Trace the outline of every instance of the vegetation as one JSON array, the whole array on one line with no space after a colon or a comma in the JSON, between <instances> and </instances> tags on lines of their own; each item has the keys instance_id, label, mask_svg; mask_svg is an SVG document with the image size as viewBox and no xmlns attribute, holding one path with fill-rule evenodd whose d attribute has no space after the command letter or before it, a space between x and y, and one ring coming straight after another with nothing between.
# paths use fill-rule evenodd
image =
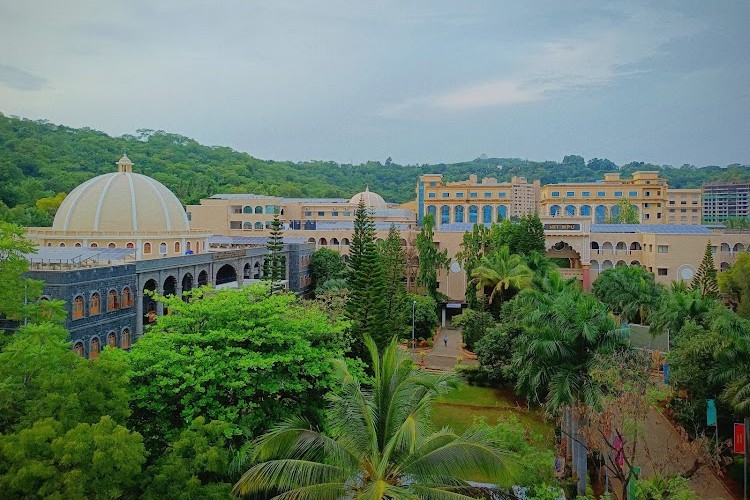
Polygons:
<instances>
[{"instance_id":1,"label":"vegetation","mask_svg":"<svg viewBox=\"0 0 750 500\"><path fill-rule=\"evenodd\" d=\"M718 275L718 281L720 290L727 296L734 306L738 315L746 319L750 319L750 253L743 252L738 255L734 264L727 270Z\"/></svg>"},{"instance_id":2,"label":"vegetation","mask_svg":"<svg viewBox=\"0 0 750 500\"><path fill-rule=\"evenodd\" d=\"M609 308L612 312L620 317L622 321L643 324L647 321L651 313L658 305L660 297L660 291L655 283L654 276L641 266L619 266L601 272L594 283L592 289L593 294Z\"/></svg>"},{"instance_id":3,"label":"vegetation","mask_svg":"<svg viewBox=\"0 0 750 500\"><path fill-rule=\"evenodd\" d=\"M523 289L531 283L533 273L525 264L522 257L516 254L511 254L508 246L502 246L500 249L482 257L477 266L472 272L472 282L476 287L477 292L482 293L489 291L488 303L492 304L495 298L502 302L505 293L513 289L517 291Z\"/></svg>"},{"instance_id":4,"label":"vegetation","mask_svg":"<svg viewBox=\"0 0 750 500\"><path fill-rule=\"evenodd\" d=\"M425 289L427 294L431 296L436 302L440 300L438 293L438 273L440 269L447 268L449 264L449 259L447 255L447 250L438 251L434 242L434 218L430 213L424 217L422 228L416 239L416 246L419 256L419 268L417 278L417 284Z\"/></svg>"},{"instance_id":5,"label":"vegetation","mask_svg":"<svg viewBox=\"0 0 750 500\"><path fill-rule=\"evenodd\" d=\"M405 271L406 261L406 254L401 242L401 234L395 225L391 225L386 239L382 241L378 248L384 276L384 286L383 290L385 305L383 320L385 331L400 337L405 328L405 323L407 323L408 311L406 300Z\"/></svg>"},{"instance_id":6,"label":"vegetation","mask_svg":"<svg viewBox=\"0 0 750 500\"><path fill-rule=\"evenodd\" d=\"M310 269L313 282L317 294L329 280L335 280L344 278L346 269L339 252L326 248L320 248L313 253L310 260Z\"/></svg>"},{"instance_id":7,"label":"vegetation","mask_svg":"<svg viewBox=\"0 0 750 500\"><path fill-rule=\"evenodd\" d=\"M269 288L271 294L280 293L284 288L281 282L286 279L286 271L285 258L283 254L283 236L282 225L278 215L275 215L271 225L271 229L266 246L268 254L264 260L264 276L269 280L270 284Z\"/></svg>"},{"instance_id":8,"label":"vegetation","mask_svg":"<svg viewBox=\"0 0 750 500\"><path fill-rule=\"evenodd\" d=\"M699 291L701 298L712 297L718 297L719 291L717 273L713 258L713 250L710 241L707 243L705 252L701 263L691 283L691 289Z\"/></svg>"}]
</instances>

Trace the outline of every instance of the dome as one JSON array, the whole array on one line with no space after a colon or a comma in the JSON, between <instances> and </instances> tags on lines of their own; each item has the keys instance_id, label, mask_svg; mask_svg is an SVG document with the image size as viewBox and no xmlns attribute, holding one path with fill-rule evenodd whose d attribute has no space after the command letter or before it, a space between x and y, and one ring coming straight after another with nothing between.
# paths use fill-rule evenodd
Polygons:
<instances>
[{"instance_id":1,"label":"dome","mask_svg":"<svg viewBox=\"0 0 750 500\"><path fill-rule=\"evenodd\" d=\"M369 188L366 188L366 190L355 195L350 199L349 203L356 205L359 205L360 199L364 200L365 207L372 210L377 209L383 209L387 208L386 202L381 196L376 193L369 191Z\"/></svg>"},{"instance_id":2,"label":"dome","mask_svg":"<svg viewBox=\"0 0 750 500\"><path fill-rule=\"evenodd\" d=\"M102 232L106 233L123 232L158 233L171 232L186 232L190 230L187 217L182 205L175 195L161 183L147 176L132 172L132 163L126 155L117 163L119 171L98 176L91 179L78 186L65 198L57 212L53 224L53 230L71 232Z\"/></svg>"}]
</instances>

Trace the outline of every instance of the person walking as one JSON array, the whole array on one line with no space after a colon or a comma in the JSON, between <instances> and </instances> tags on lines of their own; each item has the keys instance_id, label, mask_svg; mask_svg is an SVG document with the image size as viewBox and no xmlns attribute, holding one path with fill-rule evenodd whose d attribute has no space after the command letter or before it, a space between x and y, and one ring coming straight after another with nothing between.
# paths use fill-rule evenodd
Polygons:
<instances>
[{"instance_id":1,"label":"person walking","mask_svg":"<svg viewBox=\"0 0 750 500\"><path fill-rule=\"evenodd\" d=\"M448 337L446 336L448 335L444 336L444 339L443 337L445 347L447 347Z\"/></svg>"}]
</instances>

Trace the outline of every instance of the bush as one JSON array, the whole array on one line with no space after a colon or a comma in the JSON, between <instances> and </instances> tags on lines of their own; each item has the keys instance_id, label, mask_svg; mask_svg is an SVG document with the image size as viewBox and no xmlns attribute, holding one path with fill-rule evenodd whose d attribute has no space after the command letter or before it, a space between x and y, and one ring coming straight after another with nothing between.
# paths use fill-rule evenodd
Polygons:
<instances>
[{"instance_id":1,"label":"bush","mask_svg":"<svg viewBox=\"0 0 750 500\"><path fill-rule=\"evenodd\" d=\"M481 366L485 372L487 377L487 381L491 384L504 386L509 383L514 383L515 377L511 367L514 343L520 332L512 327L504 326L489 329L482 339L477 342L476 351Z\"/></svg>"},{"instance_id":2,"label":"bush","mask_svg":"<svg viewBox=\"0 0 750 500\"><path fill-rule=\"evenodd\" d=\"M412 303L416 302L414 309L414 318L415 338L431 341L435 330L439 323L437 312L437 304L435 300L428 296L413 294L409 294L405 302L408 306L408 313L404 316L408 321L408 330L404 330L406 335L411 339L411 330L412 322L411 311Z\"/></svg>"},{"instance_id":3,"label":"bush","mask_svg":"<svg viewBox=\"0 0 750 500\"><path fill-rule=\"evenodd\" d=\"M486 334L488 329L495 326L495 322L493 317L489 312L466 309L463 313L456 316L452 319L452 324L463 328L463 337L465 345L468 350L474 352L476 343Z\"/></svg>"}]
</instances>

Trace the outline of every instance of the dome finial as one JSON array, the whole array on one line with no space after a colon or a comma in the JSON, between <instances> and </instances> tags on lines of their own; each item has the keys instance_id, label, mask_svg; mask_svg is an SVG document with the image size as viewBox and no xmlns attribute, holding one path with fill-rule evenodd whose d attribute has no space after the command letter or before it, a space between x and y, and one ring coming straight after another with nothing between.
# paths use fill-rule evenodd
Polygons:
<instances>
[{"instance_id":1,"label":"dome finial","mask_svg":"<svg viewBox=\"0 0 750 500\"><path fill-rule=\"evenodd\" d=\"M131 160L127 156L124 151L122 158L117 162L118 172L132 172L132 168L133 164Z\"/></svg>"}]
</instances>

